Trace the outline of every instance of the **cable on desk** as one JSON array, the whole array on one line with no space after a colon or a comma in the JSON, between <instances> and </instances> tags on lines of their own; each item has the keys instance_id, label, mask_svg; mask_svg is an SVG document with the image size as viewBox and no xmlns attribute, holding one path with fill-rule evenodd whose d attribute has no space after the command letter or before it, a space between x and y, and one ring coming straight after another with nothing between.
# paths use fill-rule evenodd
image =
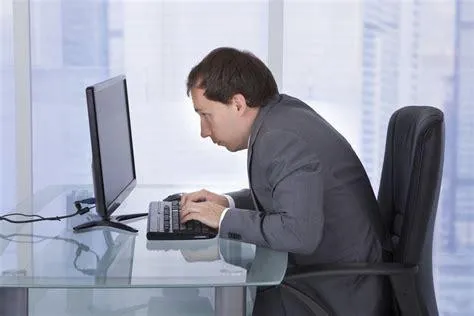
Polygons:
<instances>
[{"instance_id":1,"label":"cable on desk","mask_svg":"<svg viewBox=\"0 0 474 316\"><path fill-rule=\"evenodd\" d=\"M67 215L62 216L44 217L39 215L33 214L25 214L16 212L7 214L0 216L0 221L5 221L16 224L23 223L29 223L41 221L59 221L62 219L69 218L78 215L82 215L87 213L96 206L92 206L82 207L81 203L85 200L80 201L76 201L74 204L77 210L75 213ZM13 220L6 217L10 216L16 216L33 217L37 218L26 220ZM83 203L90 204L85 202Z\"/></svg>"}]
</instances>

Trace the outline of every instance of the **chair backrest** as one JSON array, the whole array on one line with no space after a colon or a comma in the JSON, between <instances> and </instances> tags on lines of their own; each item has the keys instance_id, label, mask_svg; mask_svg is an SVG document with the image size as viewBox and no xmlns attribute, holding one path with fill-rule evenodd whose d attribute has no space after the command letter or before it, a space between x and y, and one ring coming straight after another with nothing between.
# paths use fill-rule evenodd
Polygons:
<instances>
[{"instance_id":1,"label":"chair backrest","mask_svg":"<svg viewBox=\"0 0 474 316\"><path fill-rule=\"evenodd\" d=\"M434 293L432 269L432 253L433 233L440 187L444 155L444 114L438 109L427 106L408 106L395 111L389 122L381 180L378 196L381 213L391 238L393 250L393 262L419 264L419 271L415 277L416 295L422 310L428 311L430 315L437 315L436 299Z\"/></svg>"}]
</instances>

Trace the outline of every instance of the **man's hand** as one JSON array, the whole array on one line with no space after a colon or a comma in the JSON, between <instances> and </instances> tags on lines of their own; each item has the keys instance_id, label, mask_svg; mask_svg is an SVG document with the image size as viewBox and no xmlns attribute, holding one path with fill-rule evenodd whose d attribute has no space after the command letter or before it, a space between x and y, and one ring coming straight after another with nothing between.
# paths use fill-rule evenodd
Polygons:
<instances>
[{"instance_id":1,"label":"man's hand","mask_svg":"<svg viewBox=\"0 0 474 316\"><path fill-rule=\"evenodd\" d=\"M204 202L194 202L188 201L183 205L181 205L181 221L184 222L191 220L195 220L199 221L208 226L212 228L218 229L219 225L220 217L222 213L226 207L213 202L206 201Z\"/></svg>"},{"instance_id":2,"label":"man's hand","mask_svg":"<svg viewBox=\"0 0 474 316\"><path fill-rule=\"evenodd\" d=\"M184 195L181 198L180 205L184 206L189 202L201 202L205 201L212 202L219 205L226 207L230 207L227 199L225 196L221 195L202 189L202 190L194 192L182 194Z\"/></svg>"}]
</instances>

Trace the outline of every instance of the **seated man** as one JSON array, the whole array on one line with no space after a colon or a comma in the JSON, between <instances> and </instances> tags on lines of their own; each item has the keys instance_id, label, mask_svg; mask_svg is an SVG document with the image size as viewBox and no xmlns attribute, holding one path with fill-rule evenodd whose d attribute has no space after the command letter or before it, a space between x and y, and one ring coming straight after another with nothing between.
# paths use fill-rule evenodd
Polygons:
<instances>
[{"instance_id":1,"label":"seated man","mask_svg":"<svg viewBox=\"0 0 474 316\"><path fill-rule=\"evenodd\" d=\"M188 75L187 92L191 95L195 111L200 115L202 138L210 137L213 142L233 152L248 149L248 166L249 189L222 196L205 190L184 194L182 200L182 221L197 220L218 229L221 237L235 239L278 250L289 252L289 265L297 267L310 264L344 262L381 262L381 245L374 228L371 213L378 214L378 205L364 168L348 142L327 122L304 102L279 92L272 74L262 61L250 53L230 48L218 48L209 53ZM310 278L290 284L331 310L334 315L389 315L385 279L373 276L350 276L344 277ZM304 303L282 286L258 289L253 315L312 315Z\"/></svg>"}]
</instances>

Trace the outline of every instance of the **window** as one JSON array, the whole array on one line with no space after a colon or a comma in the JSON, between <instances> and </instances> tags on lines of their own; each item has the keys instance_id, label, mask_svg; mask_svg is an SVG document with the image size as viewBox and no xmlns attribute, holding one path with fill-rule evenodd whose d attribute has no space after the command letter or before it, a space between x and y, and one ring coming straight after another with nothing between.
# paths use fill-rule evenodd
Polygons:
<instances>
[{"instance_id":1,"label":"window","mask_svg":"<svg viewBox=\"0 0 474 316\"><path fill-rule=\"evenodd\" d=\"M238 3L228 1L214 2L149 1L145 2L125 1L32 1L32 85L33 93L34 191L53 184L70 183L89 183L91 158L86 106L84 91L86 86L120 73L127 74L138 183L185 183L196 184L217 183L247 186L245 152L231 154L200 138L199 120L192 108L191 100L186 96L185 83L188 72L210 50L219 46L233 46L250 50L265 60L267 55L268 27L268 4L264 1ZM233 23L232 19L245 18L246 23Z\"/></svg>"},{"instance_id":2,"label":"window","mask_svg":"<svg viewBox=\"0 0 474 316\"><path fill-rule=\"evenodd\" d=\"M16 175L15 170L16 163L15 126L15 93L13 59L13 21L12 0L0 1L0 153L0 210L13 208L16 203Z\"/></svg>"}]
</instances>

